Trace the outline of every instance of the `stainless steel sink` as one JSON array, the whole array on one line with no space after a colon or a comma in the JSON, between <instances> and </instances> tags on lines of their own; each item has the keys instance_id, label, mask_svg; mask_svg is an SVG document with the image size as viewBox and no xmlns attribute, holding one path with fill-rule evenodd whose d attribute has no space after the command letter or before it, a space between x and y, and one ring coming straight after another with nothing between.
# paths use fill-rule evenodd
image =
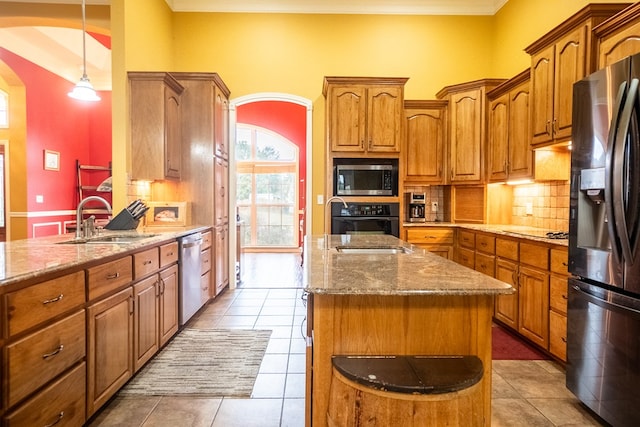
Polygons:
<instances>
[{"instance_id":1,"label":"stainless steel sink","mask_svg":"<svg viewBox=\"0 0 640 427\"><path fill-rule=\"evenodd\" d=\"M74 239L66 241L60 242L58 244L127 244L136 242L140 240L156 236L157 234L135 234L130 235L107 235L84 239Z\"/></svg>"},{"instance_id":2,"label":"stainless steel sink","mask_svg":"<svg viewBox=\"0 0 640 427\"><path fill-rule=\"evenodd\" d=\"M343 246L336 246L335 248L337 252L341 253L360 254L391 254L410 253L411 251L407 248L399 246L377 247L365 247Z\"/></svg>"}]
</instances>

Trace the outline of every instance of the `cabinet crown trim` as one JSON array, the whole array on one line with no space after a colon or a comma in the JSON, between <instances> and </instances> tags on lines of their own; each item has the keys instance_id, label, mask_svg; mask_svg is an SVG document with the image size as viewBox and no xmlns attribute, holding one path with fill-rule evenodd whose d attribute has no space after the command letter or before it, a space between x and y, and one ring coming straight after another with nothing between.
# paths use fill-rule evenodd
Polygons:
<instances>
[{"instance_id":1,"label":"cabinet crown trim","mask_svg":"<svg viewBox=\"0 0 640 427\"><path fill-rule=\"evenodd\" d=\"M440 99L457 92L464 92L470 90L484 87L487 88L492 88L501 84L507 80L505 79L486 78L468 82L452 85L447 86L440 90L436 95L437 98Z\"/></svg>"},{"instance_id":2,"label":"cabinet crown trim","mask_svg":"<svg viewBox=\"0 0 640 427\"><path fill-rule=\"evenodd\" d=\"M449 102L448 100L404 100L404 109L432 109L445 108L448 106Z\"/></svg>"},{"instance_id":3,"label":"cabinet crown trim","mask_svg":"<svg viewBox=\"0 0 640 427\"><path fill-rule=\"evenodd\" d=\"M354 77L346 76L348 77L325 76L323 86L323 95L326 96L329 84L335 85L339 84L350 85L362 84L369 85L398 85L403 86L408 81L409 77Z\"/></svg>"},{"instance_id":4,"label":"cabinet crown trim","mask_svg":"<svg viewBox=\"0 0 640 427\"><path fill-rule=\"evenodd\" d=\"M220 89L226 97L230 97L230 89L226 85L218 73L212 72L172 72L169 74L178 80L196 80L211 81L215 83Z\"/></svg>"},{"instance_id":5,"label":"cabinet crown trim","mask_svg":"<svg viewBox=\"0 0 640 427\"><path fill-rule=\"evenodd\" d=\"M633 4L594 27L593 34L598 38L614 33L618 31L632 20L637 20L640 16L640 2Z\"/></svg>"},{"instance_id":6,"label":"cabinet crown trim","mask_svg":"<svg viewBox=\"0 0 640 427\"><path fill-rule=\"evenodd\" d=\"M527 68L527 69L508 80L487 92L487 97L489 100L493 100L508 92L522 84L530 80L531 68Z\"/></svg>"},{"instance_id":7,"label":"cabinet crown trim","mask_svg":"<svg viewBox=\"0 0 640 427\"><path fill-rule=\"evenodd\" d=\"M137 72L129 71L128 76L129 80L144 81L162 81L179 95L183 92L185 88L169 73L163 72Z\"/></svg>"}]
</instances>

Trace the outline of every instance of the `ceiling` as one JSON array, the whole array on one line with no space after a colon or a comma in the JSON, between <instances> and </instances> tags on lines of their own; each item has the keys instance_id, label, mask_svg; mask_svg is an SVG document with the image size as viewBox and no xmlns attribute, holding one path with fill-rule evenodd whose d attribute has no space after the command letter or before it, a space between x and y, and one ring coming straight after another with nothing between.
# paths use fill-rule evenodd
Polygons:
<instances>
[{"instance_id":1,"label":"ceiling","mask_svg":"<svg viewBox=\"0 0 640 427\"><path fill-rule=\"evenodd\" d=\"M233 12L266 13L314 13L337 14L395 14L418 15L493 15L509 0L314 0L165 0L174 12ZM8 27L0 29L1 46L75 84L82 75L82 34L80 30L54 27ZM86 36L86 60L87 74L96 90L111 90L111 51L93 38ZM81 4L81 0L0 0L1 2L67 4ZM86 0L87 5L109 5L111 0ZM81 20L81 7L78 11L78 19Z\"/></svg>"}]
</instances>

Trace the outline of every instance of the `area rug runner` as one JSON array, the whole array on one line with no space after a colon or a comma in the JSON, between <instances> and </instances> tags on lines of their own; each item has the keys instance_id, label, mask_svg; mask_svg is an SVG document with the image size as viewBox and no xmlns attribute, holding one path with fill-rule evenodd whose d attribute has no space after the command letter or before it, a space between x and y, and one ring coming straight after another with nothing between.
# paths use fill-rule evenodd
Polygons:
<instances>
[{"instance_id":1,"label":"area rug runner","mask_svg":"<svg viewBox=\"0 0 640 427\"><path fill-rule=\"evenodd\" d=\"M182 331L146 365L137 374L119 393L125 395L184 395L214 397L250 397L271 334L271 330L225 329L199 329L187 328Z\"/></svg>"},{"instance_id":2,"label":"area rug runner","mask_svg":"<svg viewBox=\"0 0 640 427\"><path fill-rule=\"evenodd\" d=\"M492 360L542 360L551 359L546 354L507 331L503 327L494 324L492 328Z\"/></svg>"}]
</instances>

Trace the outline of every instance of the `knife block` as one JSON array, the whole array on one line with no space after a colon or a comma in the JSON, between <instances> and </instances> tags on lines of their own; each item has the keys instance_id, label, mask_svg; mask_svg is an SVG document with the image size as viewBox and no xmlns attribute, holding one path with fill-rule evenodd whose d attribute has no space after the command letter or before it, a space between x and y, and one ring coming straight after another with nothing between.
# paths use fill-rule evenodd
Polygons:
<instances>
[{"instance_id":1,"label":"knife block","mask_svg":"<svg viewBox=\"0 0 640 427\"><path fill-rule=\"evenodd\" d=\"M139 220L134 219L130 212L126 209L124 209L116 215L105 227L105 229L112 230L133 230L137 228L139 223Z\"/></svg>"}]
</instances>

